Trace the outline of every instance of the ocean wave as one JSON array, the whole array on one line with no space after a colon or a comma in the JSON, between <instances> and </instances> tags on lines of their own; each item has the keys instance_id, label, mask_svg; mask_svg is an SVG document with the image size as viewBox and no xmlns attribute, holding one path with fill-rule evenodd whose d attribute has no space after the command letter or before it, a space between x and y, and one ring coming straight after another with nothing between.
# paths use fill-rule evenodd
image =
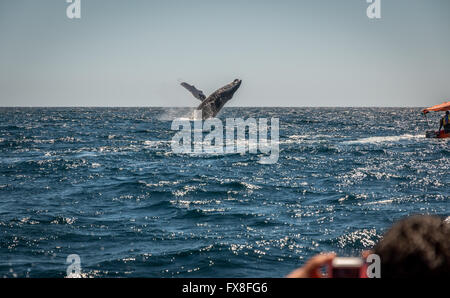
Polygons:
<instances>
[{"instance_id":1,"label":"ocean wave","mask_svg":"<svg viewBox=\"0 0 450 298\"><path fill-rule=\"evenodd\" d=\"M172 132L170 121L175 114L189 113L193 109L181 109L172 114L171 109L151 108L93 108L45 109L14 109L14 114L0 109L2 120L0 150L0 228L0 253L15 261L11 264L0 261L0 276L10 275L10 268L19 277L62 277L66 275L65 257L75 252L81 256L84 277L197 277L201 276L258 277L281 277L313 255L322 251L337 251L354 255L376 243L393 221L413 213L438 214L448 218L448 165L450 161L447 140L425 140L421 132L427 130L426 123L410 118L415 109L397 109L225 108L220 117L280 117L280 158L275 165L260 165L258 154L204 155L174 154L170 147ZM40 129L26 129L34 123L43 123ZM240 148L248 145L248 140L237 141ZM338 114L340 119L329 121L323 120ZM4 129L5 125L17 126L8 131Z\"/></svg>"}]
</instances>

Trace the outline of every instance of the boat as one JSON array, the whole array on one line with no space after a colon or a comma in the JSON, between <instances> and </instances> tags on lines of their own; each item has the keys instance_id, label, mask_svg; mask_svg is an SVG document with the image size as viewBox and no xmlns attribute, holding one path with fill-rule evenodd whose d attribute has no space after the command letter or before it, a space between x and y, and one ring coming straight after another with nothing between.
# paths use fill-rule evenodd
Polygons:
<instances>
[{"instance_id":1,"label":"boat","mask_svg":"<svg viewBox=\"0 0 450 298\"><path fill-rule=\"evenodd\" d=\"M427 113L433 112L450 111L450 102L444 102L444 103L428 108L425 109L421 112L426 116ZM445 138L450 138L450 133L443 130L439 131L426 131L426 138L440 138L438 139Z\"/></svg>"},{"instance_id":2,"label":"boat","mask_svg":"<svg viewBox=\"0 0 450 298\"><path fill-rule=\"evenodd\" d=\"M450 133L445 133L442 129L439 133L439 131L426 131L426 138L450 138Z\"/></svg>"}]
</instances>

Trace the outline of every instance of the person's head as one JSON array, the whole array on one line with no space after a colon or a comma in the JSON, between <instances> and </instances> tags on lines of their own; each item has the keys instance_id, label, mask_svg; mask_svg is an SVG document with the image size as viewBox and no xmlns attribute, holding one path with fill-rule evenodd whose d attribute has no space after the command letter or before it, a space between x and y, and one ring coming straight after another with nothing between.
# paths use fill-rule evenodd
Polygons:
<instances>
[{"instance_id":1,"label":"person's head","mask_svg":"<svg viewBox=\"0 0 450 298\"><path fill-rule=\"evenodd\" d=\"M449 111L446 111L446 115L449 115Z\"/></svg>"},{"instance_id":2,"label":"person's head","mask_svg":"<svg viewBox=\"0 0 450 298\"><path fill-rule=\"evenodd\" d=\"M374 253L380 256L381 262L381 277L392 278L417 277L450 277L450 224L435 216L414 216L402 220L397 223L385 234L383 238L375 247Z\"/></svg>"}]
</instances>

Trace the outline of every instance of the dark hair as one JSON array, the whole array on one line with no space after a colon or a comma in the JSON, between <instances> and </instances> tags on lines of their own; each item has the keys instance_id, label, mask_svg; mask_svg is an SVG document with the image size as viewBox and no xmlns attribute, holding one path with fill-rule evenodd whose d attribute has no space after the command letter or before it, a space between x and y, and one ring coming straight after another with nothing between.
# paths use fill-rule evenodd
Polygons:
<instances>
[{"instance_id":1,"label":"dark hair","mask_svg":"<svg viewBox=\"0 0 450 298\"><path fill-rule=\"evenodd\" d=\"M447 116L449 113L449 111L446 111Z\"/></svg>"},{"instance_id":2,"label":"dark hair","mask_svg":"<svg viewBox=\"0 0 450 298\"><path fill-rule=\"evenodd\" d=\"M381 277L392 278L425 277L434 277L439 278L450 277L450 224L435 216L414 216L402 220L397 223L385 234L383 238L375 247L374 253L379 255L381 260Z\"/></svg>"}]
</instances>

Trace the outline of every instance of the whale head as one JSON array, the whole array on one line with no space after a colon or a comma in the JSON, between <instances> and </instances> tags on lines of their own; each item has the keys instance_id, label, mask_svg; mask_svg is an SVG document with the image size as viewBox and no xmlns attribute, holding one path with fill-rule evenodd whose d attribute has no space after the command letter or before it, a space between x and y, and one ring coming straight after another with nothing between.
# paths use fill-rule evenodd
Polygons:
<instances>
[{"instance_id":1,"label":"whale head","mask_svg":"<svg viewBox=\"0 0 450 298\"><path fill-rule=\"evenodd\" d=\"M230 100L233 96L234 94L239 88L241 86L242 80L238 79L235 79L234 81L227 85L222 88L221 88L220 92L223 99Z\"/></svg>"}]
</instances>

